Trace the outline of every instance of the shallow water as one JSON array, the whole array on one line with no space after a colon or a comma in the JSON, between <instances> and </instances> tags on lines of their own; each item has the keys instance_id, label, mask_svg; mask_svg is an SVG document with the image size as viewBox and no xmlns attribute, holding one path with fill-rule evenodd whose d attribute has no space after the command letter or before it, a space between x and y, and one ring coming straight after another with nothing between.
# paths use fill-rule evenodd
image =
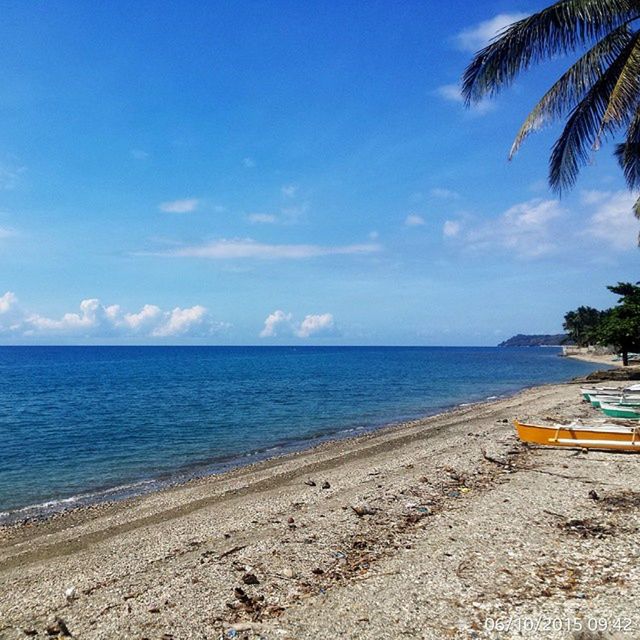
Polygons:
<instances>
[{"instance_id":1,"label":"shallow water","mask_svg":"<svg viewBox=\"0 0 640 640\"><path fill-rule=\"evenodd\" d=\"M46 510L149 490L161 483L219 470L334 437L352 434L384 424L436 413L451 406L502 396L539 383L560 381L595 370L595 365L558 357L559 349L536 348L224 347L0 347L0 513L0 521L10 512L35 504ZM20 512L29 516L31 508Z\"/></svg>"}]
</instances>

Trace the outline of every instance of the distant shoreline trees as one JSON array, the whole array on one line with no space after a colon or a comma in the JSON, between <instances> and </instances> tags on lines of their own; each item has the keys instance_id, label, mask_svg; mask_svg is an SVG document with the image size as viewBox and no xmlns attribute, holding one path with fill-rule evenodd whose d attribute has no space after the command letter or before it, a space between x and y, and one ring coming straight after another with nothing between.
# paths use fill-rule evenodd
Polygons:
<instances>
[{"instance_id":1,"label":"distant shoreline trees","mask_svg":"<svg viewBox=\"0 0 640 640\"><path fill-rule=\"evenodd\" d=\"M597 331L600 324L606 314L606 311L601 311L592 307L584 306L580 306L576 310L567 312L564 317L563 327L575 344L580 347L585 347L597 343Z\"/></svg>"},{"instance_id":2,"label":"distant shoreline trees","mask_svg":"<svg viewBox=\"0 0 640 640\"><path fill-rule=\"evenodd\" d=\"M613 347L621 354L624 366L629 365L629 353L640 352L640 288L639 283L634 284L623 282L606 287L612 292L620 296L616 306L604 311L600 311L591 307L582 306L565 314L563 326L570 336L578 346L588 346L594 344Z\"/></svg>"}]
</instances>

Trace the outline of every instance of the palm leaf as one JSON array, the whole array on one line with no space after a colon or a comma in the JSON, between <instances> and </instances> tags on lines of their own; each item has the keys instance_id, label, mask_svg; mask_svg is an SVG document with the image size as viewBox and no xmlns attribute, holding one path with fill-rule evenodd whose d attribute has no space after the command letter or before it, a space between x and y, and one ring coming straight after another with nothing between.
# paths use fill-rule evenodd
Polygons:
<instances>
[{"instance_id":1,"label":"palm leaf","mask_svg":"<svg viewBox=\"0 0 640 640\"><path fill-rule=\"evenodd\" d=\"M640 92L640 45L636 41L612 91L603 119L602 128L607 129L629 121L629 117L637 105Z\"/></svg>"},{"instance_id":2,"label":"palm leaf","mask_svg":"<svg viewBox=\"0 0 640 640\"><path fill-rule=\"evenodd\" d=\"M615 154L623 172L626 182L631 190L640 189L640 107L636 107L627 129L626 138L624 143L616 145ZM634 210L640 218L640 201L635 204Z\"/></svg>"},{"instance_id":3,"label":"palm leaf","mask_svg":"<svg viewBox=\"0 0 640 640\"><path fill-rule=\"evenodd\" d=\"M609 67L593 85L581 101L573 110L562 133L553 148L550 160L549 182L552 188L559 191L574 184L581 165L588 161L591 149L603 130L603 119L608 107L612 93L632 56L640 38L640 34L636 33L632 39Z\"/></svg>"},{"instance_id":4,"label":"palm leaf","mask_svg":"<svg viewBox=\"0 0 640 640\"><path fill-rule=\"evenodd\" d=\"M636 0L562 0L541 11L515 23L502 32L497 39L479 52L466 70L463 77L462 93L467 104L477 102L487 96L493 96L501 89L511 84L517 75L539 61L557 55L564 55L585 44L590 44L604 37L611 31L640 16L640 7Z\"/></svg>"},{"instance_id":5,"label":"palm leaf","mask_svg":"<svg viewBox=\"0 0 640 640\"><path fill-rule=\"evenodd\" d=\"M562 117L580 101L593 84L602 74L606 68L612 64L630 40L632 36L627 26L623 25L601 40L570 67L542 98L527 117L516 136L509 155L509 160L513 157L527 136L544 125Z\"/></svg>"}]
</instances>

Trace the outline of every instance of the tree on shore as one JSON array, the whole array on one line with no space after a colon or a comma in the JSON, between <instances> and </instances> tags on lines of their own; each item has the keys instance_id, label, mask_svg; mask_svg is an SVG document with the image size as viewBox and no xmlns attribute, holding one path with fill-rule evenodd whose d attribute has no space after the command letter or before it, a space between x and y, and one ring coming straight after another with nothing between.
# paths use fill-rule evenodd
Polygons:
<instances>
[{"instance_id":1,"label":"tree on shore","mask_svg":"<svg viewBox=\"0 0 640 640\"><path fill-rule=\"evenodd\" d=\"M563 327L571 339L575 342L577 346L582 347L594 344L598 338L598 329L606 313L594 308L587 306L581 306L575 310L567 312L564 317Z\"/></svg>"},{"instance_id":2,"label":"tree on shore","mask_svg":"<svg viewBox=\"0 0 640 640\"><path fill-rule=\"evenodd\" d=\"M617 306L607 311L597 330L598 340L601 344L614 346L622 355L623 365L627 366L629 362L629 352L640 352L640 286L620 282L616 285L607 287L610 291L621 296Z\"/></svg>"},{"instance_id":3,"label":"tree on shore","mask_svg":"<svg viewBox=\"0 0 640 640\"><path fill-rule=\"evenodd\" d=\"M515 139L509 157L513 156L529 134L554 121L566 119L564 129L553 147L549 163L549 183L554 191L560 192L573 186L582 167L604 140L624 130L624 141L616 146L616 155L630 189L640 188L640 31L635 23L640 17L640 2L636 0L561 0L541 11L512 24L487 46L478 52L463 74L462 92L467 105L495 95L502 89L512 84L517 76L539 62L576 53L580 56L546 93L527 117ZM640 198L634 206L634 213L640 218Z\"/></svg>"}]
</instances>

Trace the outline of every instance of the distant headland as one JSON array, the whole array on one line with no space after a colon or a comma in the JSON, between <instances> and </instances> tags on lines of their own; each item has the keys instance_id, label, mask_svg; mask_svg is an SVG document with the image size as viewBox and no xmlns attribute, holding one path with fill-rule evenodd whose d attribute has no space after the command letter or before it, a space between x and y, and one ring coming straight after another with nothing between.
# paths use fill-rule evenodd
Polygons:
<instances>
[{"instance_id":1,"label":"distant headland","mask_svg":"<svg viewBox=\"0 0 640 640\"><path fill-rule=\"evenodd\" d=\"M563 345L574 344L567 334L542 334L532 335L518 334L498 344L498 347L523 347L546 346L558 346Z\"/></svg>"}]
</instances>

